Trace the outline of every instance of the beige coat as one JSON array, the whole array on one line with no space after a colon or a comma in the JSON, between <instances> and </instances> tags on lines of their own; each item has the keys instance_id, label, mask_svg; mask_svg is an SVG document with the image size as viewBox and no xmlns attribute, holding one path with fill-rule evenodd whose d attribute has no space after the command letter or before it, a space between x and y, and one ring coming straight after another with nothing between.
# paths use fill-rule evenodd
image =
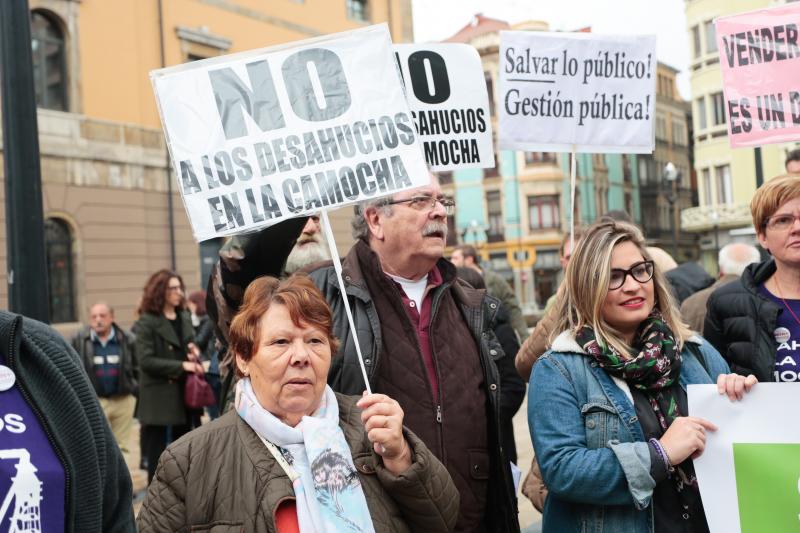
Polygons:
<instances>
[{"instance_id":1,"label":"beige coat","mask_svg":"<svg viewBox=\"0 0 800 533\"><path fill-rule=\"evenodd\" d=\"M529 381L533 365L550 346L550 337L558 318L556 305L550 305L538 323L529 337L525 340L516 357L515 364L517 370L524 380ZM537 510L542 511L547 493L547 489L545 485L535 455L531 467L523 482L522 493L529 498Z\"/></svg>"},{"instance_id":2,"label":"beige coat","mask_svg":"<svg viewBox=\"0 0 800 533\"><path fill-rule=\"evenodd\" d=\"M693 331L703 334L704 323L706 314L708 300L712 293L719 287L740 278L732 274L727 274L723 276L712 285L693 294L684 300L680 307L681 316Z\"/></svg>"},{"instance_id":3,"label":"beige coat","mask_svg":"<svg viewBox=\"0 0 800 533\"><path fill-rule=\"evenodd\" d=\"M188 434L168 447L160 459L156 475L147 492L137 523L140 532L212 531L216 533L231 532L275 532L275 513L280 503L294 497L291 481L254 432L235 412L231 411L214 421ZM405 436L414 451L413 465L400 476L395 476L383 467L380 457L373 452L360 419L360 410L355 405L357 398L336 394L339 404L340 424L352 453L376 532L409 533L413 531L446 532L454 529L459 509L459 495L447 471L418 438L406 430Z\"/></svg>"}]
</instances>

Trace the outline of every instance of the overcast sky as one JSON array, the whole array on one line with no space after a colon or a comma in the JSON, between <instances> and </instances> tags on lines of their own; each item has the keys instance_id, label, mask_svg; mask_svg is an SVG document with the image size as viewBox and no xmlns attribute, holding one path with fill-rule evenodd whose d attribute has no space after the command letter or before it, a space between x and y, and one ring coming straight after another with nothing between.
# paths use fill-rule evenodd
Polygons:
<instances>
[{"instance_id":1,"label":"overcast sky","mask_svg":"<svg viewBox=\"0 0 800 533\"><path fill-rule=\"evenodd\" d=\"M685 100L690 98L688 73L689 53L689 41L684 13L683 0L451 0L412 0L415 38L417 42L440 41L452 35L469 22L472 16L477 13L514 23L529 20L542 20L547 22L552 30L570 31L591 25L593 33L610 34L655 34L657 38L657 55L659 60L681 71L678 78L679 91Z\"/></svg>"}]
</instances>

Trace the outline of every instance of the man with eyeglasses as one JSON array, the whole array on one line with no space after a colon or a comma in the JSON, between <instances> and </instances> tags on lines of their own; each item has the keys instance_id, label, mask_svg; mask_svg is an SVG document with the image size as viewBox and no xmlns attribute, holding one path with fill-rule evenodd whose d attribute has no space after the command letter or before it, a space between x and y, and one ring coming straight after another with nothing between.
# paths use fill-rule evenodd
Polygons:
<instances>
[{"instance_id":1,"label":"man with eyeglasses","mask_svg":"<svg viewBox=\"0 0 800 533\"><path fill-rule=\"evenodd\" d=\"M456 531L506 532L519 530L515 493L510 466L500 442L498 423L503 376L514 375L513 361L507 360L490 327L499 302L456 279L455 267L443 257L448 230L446 217L454 212L454 202L444 197L435 175L429 185L357 205L352 223L353 234L357 241L343 261L343 274L372 391L389 395L400 403L405 413L404 423L415 432L447 467L460 493L460 513ZM361 394L365 388L333 265L326 263L310 270L310 277L324 294L334 313L334 333L342 342L339 354L333 358L328 381L334 390L347 394Z\"/></svg>"}]
</instances>

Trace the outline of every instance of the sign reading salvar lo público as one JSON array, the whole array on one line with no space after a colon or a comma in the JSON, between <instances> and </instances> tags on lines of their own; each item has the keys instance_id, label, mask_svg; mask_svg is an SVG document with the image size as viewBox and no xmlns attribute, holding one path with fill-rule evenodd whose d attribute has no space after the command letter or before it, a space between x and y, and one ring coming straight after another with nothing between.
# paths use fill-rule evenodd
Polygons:
<instances>
[{"instance_id":1,"label":"sign reading salvar lo p\u00fablico","mask_svg":"<svg viewBox=\"0 0 800 533\"><path fill-rule=\"evenodd\" d=\"M397 62L406 85L406 95L427 162L434 171L493 167L495 163L488 93L479 55L474 47L459 43L438 43L434 44L400 44L394 46Z\"/></svg>"},{"instance_id":2,"label":"sign reading salvar lo p\u00fablico","mask_svg":"<svg viewBox=\"0 0 800 533\"><path fill-rule=\"evenodd\" d=\"M621 153L651 153L654 146L653 122L655 111L655 70L657 65L654 36L603 36L585 33L558 34L522 31L501 31L498 107L500 149Z\"/></svg>"},{"instance_id":3,"label":"sign reading salvar lo p\u00fablico","mask_svg":"<svg viewBox=\"0 0 800 533\"><path fill-rule=\"evenodd\" d=\"M285 219L427 184L429 177L392 52L390 36L384 24L358 30L154 71L151 75L170 152L184 202L196 240L246 232Z\"/></svg>"},{"instance_id":4,"label":"sign reading salvar lo p\u00fablico","mask_svg":"<svg viewBox=\"0 0 800 533\"><path fill-rule=\"evenodd\" d=\"M728 116L729 138L731 147L750 147L765 144L800 140L800 4L783 5L719 18L715 21L724 91L725 111Z\"/></svg>"}]
</instances>

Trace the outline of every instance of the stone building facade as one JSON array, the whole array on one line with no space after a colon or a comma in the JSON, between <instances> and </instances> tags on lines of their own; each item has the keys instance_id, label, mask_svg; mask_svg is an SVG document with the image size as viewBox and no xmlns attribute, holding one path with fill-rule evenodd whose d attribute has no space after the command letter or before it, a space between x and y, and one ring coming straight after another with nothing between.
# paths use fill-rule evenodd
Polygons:
<instances>
[{"instance_id":1,"label":"stone building facade","mask_svg":"<svg viewBox=\"0 0 800 533\"><path fill-rule=\"evenodd\" d=\"M130 326L147 276L161 268L175 268L183 277L189 291L201 288L221 242L213 241L198 245L194 240L170 167L148 73L161 67L360 27L374 23L387 22L395 42L412 41L411 0L289 0L267 3L256 0L29 0L39 129L51 321L65 332L86 321L89 304L102 299L115 307L118 323ZM7 306L7 289L4 208L0 213L0 306ZM332 216L344 244L350 243L346 212Z\"/></svg>"}]
</instances>

